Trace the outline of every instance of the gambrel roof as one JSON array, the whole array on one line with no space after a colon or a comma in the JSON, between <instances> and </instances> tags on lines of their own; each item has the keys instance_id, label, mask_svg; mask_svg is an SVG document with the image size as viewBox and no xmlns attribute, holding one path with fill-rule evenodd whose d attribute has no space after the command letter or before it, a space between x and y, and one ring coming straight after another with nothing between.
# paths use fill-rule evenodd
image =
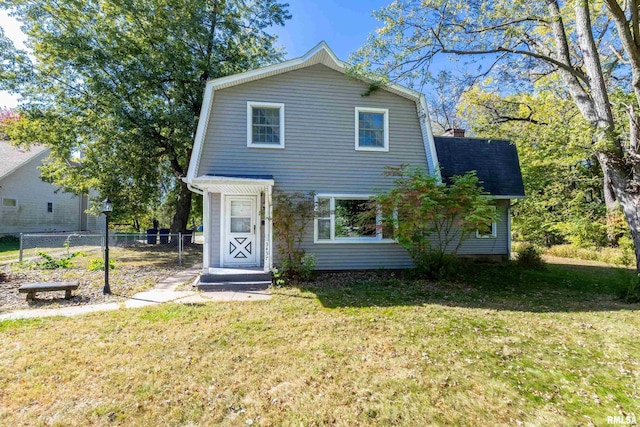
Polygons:
<instances>
[{"instance_id":1,"label":"gambrel roof","mask_svg":"<svg viewBox=\"0 0 640 427\"><path fill-rule=\"evenodd\" d=\"M321 64L343 74L347 72L348 64L338 59L334 53L323 40L303 56L276 64L208 81L206 87L192 154L186 179L187 183L193 183L197 174L212 107L215 91L288 72ZM380 89L395 94L415 102L427 158L428 168L437 174L437 168L438 160L433 138L425 97L419 92L391 82Z\"/></svg>"}]
</instances>

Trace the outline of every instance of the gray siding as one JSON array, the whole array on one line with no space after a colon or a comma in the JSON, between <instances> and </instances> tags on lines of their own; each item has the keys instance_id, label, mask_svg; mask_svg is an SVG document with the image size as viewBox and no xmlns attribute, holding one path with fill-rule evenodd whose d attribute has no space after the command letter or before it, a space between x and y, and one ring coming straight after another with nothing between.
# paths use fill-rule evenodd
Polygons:
<instances>
[{"instance_id":1,"label":"gray siding","mask_svg":"<svg viewBox=\"0 0 640 427\"><path fill-rule=\"evenodd\" d=\"M220 220L221 198L219 193L210 194L211 199L210 200L211 211L210 218L211 235L210 256L210 267L220 267L220 236L221 232L220 227Z\"/></svg>"},{"instance_id":2,"label":"gray siding","mask_svg":"<svg viewBox=\"0 0 640 427\"><path fill-rule=\"evenodd\" d=\"M199 168L196 175L219 174L273 175L276 190L324 193L342 193L369 195L390 188L391 180L383 174L386 166L409 164L427 168L426 155L415 102L380 89L367 97L360 96L369 87L365 84L348 78L342 74L322 65L315 66L216 91L214 95L211 114ZM306 251L315 255L320 269L398 268L411 266L411 262L404 249L395 244L381 243L350 243L314 244L312 225L308 231L304 246ZM247 148L247 101L285 103L285 149ZM355 151L355 107L385 108L389 110L389 152ZM212 266L219 265L219 194L218 205L212 204ZM469 250L477 251L488 245L496 246L496 241L483 240L469 245Z\"/></svg>"}]
</instances>

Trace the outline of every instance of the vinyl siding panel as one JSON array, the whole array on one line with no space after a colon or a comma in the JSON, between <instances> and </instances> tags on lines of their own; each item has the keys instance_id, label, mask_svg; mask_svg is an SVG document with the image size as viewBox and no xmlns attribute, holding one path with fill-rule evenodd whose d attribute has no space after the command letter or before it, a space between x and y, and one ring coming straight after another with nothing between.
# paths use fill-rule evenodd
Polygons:
<instances>
[{"instance_id":1,"label":"vinyl siding panel","mask_svg":"<svg viewBox=\"0 0 640 427\"><path fill-rule=\"evenodd\" d=\"M3 208L0 202L0 234L15 234L23 232L52 232L75 231L82 230L82 198L62 191L57 187L41 180L38 167L42 164L42 160L47 157L48 152L44 152L14 172L3 179L0 183L0 198L10 198L17 199L18 203L17 209ZM47 212L47 203L53 203L53 212Z\"/></svg>"},{"instance_id":2,"label":"vinyl siding panel","mask_svg":"<svg viewBox=\"0 0 640 427\"><path fill-rule=\"evenodd\" d=\"M414 165L426 169L427 159L415 102L383 90L376 91L366 98L360 95L369 89L366 84L348 78L342 74L321 64L216 91L197 175L216 174L273 175L275 182L275 190L370 195L391 188L391 179L384 176L385 166ZM383 243L330 243L314 244L312 224L308 230L303 246L307 252L316 256L318 269L404 268L413 265L404 249L395 244ZM247 148L247 101L285 104L285 149ZM355 151L355 107L381 108L389 111L389 152ZM212 242L212 266L219 265L219 237ZM212 208L212 230L219 230L219 205ZM468 250L480 250L487 242L473 242ZM277 262L277 251L273 250L274 256Z\"/></svg>"}]
</instances>

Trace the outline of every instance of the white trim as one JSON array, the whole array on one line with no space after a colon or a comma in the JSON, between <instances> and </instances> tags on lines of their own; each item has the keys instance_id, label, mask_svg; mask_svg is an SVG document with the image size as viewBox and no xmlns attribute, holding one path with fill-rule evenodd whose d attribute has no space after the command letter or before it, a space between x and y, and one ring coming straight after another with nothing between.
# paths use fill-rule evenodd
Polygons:
<instances>
[{"instance_id":1,"label":"white trim","mask_svg":"<svg viewBox=\"0 0 640 427\"><path fill-rule=\"evenodd\" d=\"M285 149L285 103L279 103L265 102L247 101L247 147L252 148ZM253 124L252 121L252 111L254 107L257 108L279 108L279 126L280 130L279 135L279 144L258 143L254 143L252 137Z\"/></svg>"},{"instance_id":2,"label":"white trim","mask_svg":"<svg viewBox=\"0 0 640 427\"><path fill-rule=\"evenodd\" d=\"M215 89L225 88L246 82L268 77L317 63L321 63L342 73L345 74L349 64L343 61L339 60L335 54L330 48L325 41L322 41L315 46L301 57L279 63L232 75L210 80L207 84L211 84ZM412 100L417 101L421 95L419 92L395 83L390 83L382 88L390 91ZM314 63L313 59L319 54L325 54ZM365 78L361 80L369 83L373 82Z\"/></svg>"},{"instance_id":3,"label":"white trim","mask_svg":"<svg viewBox=\"0 0 640 427\"><path fill-rule=\"evenodd\" d=\"M225 216L225 218L221 217L221 225L222 227L220 231L221 240L220 245L220 267L223 268L233 267L252 266L259 267L261 264L261 258L260 254L262 249L260 236L261 232L260 227L259 207L260 199L260 193L256 194L229 194L221 195L221 209ZM224 258L224 251L226 247L227 223L226 213L228 213L227 208L227 202L229 199L234 197L239 198L249 198L253 200L252 206L253 206L252 218L253 226L253 233L255 237L255 249L254 254L255 258L255 262L243 264L244 263L232 263L225 267Z\"/></svg>"},{"instance_id":4,"label":"white trim","mask_svg":"<svg viewBox=\"0 0 640 427\"><path fill-rule=\"evenodd\" d=\"M419 99L416 103L417 113L421 131L423 135L423 139L425 151L430 151L433 165L428 165L428 167L433 170L428 171L436 177L438 183L442 183L442 178L439 167L439 161L431 127L430 118L425 96L420 94ZM425 117L421 117L423 113ZM427 157L427 164L428 162L428 155Z\"/></svg>"},{"instance_id":5,"label":"white trim","mask_svg":"<svg viewBox=\"0 0 640 427\"><path fill-rule=\"evenodd\" d=\"M263 251L264 249L264 261L263 270L267 272L271 271L273 264L273 252L272 245L273 247L272 228L272 188L270 185L264 193L265 197L264 232L265 235Z\"/></svg>"},{"instance_id":6,"label":"white trim","mask_svg":"<svg viewBox=\"0 0 640 427\"><path fill-rule=\"evenodd\" d=\"M10 197L3 197L0 201L1 202L0 207L1 208L7 210L17 210L19 207L19 200L18 198ZM11 200L15 201L15 205L13 206L9 206L5 205L5 200Z\"/></svg>"},{"instance_id":7,"label":"white trim","mask_svg":"<svg viewBox=\"0 0 640 427\"><path fill-rule=\"evenodd\" d=\"M491 234L481 235L480 234L479 230L476 230L475 234L475 238L478 239L493 239L497 238L497 221L493 221L491 225ZM497 206L492 206L493 208L496 212L498 211Z\"/></svg>"},{"instance_id":8,"label":"white trim","mask_svg":"<svg viewBox=\"0 0 640 427\"><path fill-rule=\"evenodd\" d=\"M214 95L213 85L207 84L204 91L203 101L198 121L197 130L194 139L194 144L190 160L186 179L188 183L192 182L195 177L200 164L201 154L204 142L206 131L208 125L210 113L212 108Z\"/></svg>"},{"instance_id":9,"label":"white trim","mask_svg":"<svg viewBox=\"0 0 640 427\"><path fill-rule=\"evenodd\" d=\"M208 269L211 265L211 252L210 248L213 226L211 219L211 201L212 193L210 193L205 190L202 195L203 197L203 263L203 271L208 271Z\"/></svg>"},{"instance_id":10,"label":"white trim","mask_svg":"<svg viewBox=\"0 0 640 427\"><path fill-rule=\"evenodd\" d=\"M355 151L366 151L389 152L389 110L381 108L355 107ZM359 112L383 114L383 125L384 147L376 147L360 146L359 135Z\"/></svg>"},{"instance_id":11,"label":"white trim","mask_svg":"<svg viewBox=\"0 0 640 427\"><path fill-rule=\"evenodd\" d=\"M326 217L314 217L314 244L373 244L397 243L396 239L382 238L382 232L376 231L376 237L335 237L335 200L370 200L373 195L365 194L324 193L319 193L314 196L314 203L317 207L318 199L330 199L330 239L318 239L318 219L326 219ZM378 227L382 225L379 213L376 218L376 226Z\"/></svg>"},{"instance_id":12,"label":"white trim","mask_svg":"<svg viewBox=\"0 0 640 427\"><path fill-rule=\"evenodd\" d=\"M488 195L487 197L491 199L501 200L520 199L524 199L528 198L524 195L517 196L513 195L505 195L507 196L497 195L499 196Z\"/></svg>"}]
</instances>

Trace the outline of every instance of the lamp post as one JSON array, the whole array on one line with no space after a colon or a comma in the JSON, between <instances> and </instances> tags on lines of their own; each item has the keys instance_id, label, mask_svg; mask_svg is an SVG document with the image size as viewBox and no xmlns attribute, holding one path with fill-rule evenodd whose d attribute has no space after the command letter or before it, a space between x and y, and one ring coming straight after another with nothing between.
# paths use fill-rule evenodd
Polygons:
<instances>
[{"instance_id":1,"label":"lamp post","mask_svg":"<svg viewBox=\"0 0 640 427\"><path fill-rule=\"evenodd\" d=\"M111 294L109 282L109 250L108 223L109 215L113 209L113 205L108 197L103 200L102 211L105 215L105 238L104 261L104 268L105 282L103 290L103 294Z\"/></svg>"}]
</instances>

